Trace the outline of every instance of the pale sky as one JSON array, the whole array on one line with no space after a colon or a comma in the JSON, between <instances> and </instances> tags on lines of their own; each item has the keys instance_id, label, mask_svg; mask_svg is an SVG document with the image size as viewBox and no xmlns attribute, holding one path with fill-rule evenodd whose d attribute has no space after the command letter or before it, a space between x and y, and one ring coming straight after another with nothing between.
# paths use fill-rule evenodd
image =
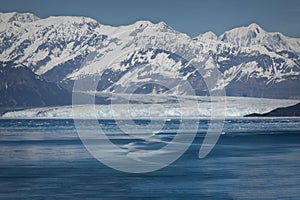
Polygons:
<instances>
[{"instance_id":1,"label":"pale sky","mask_svg":"<svg viewBox=\"0 0 300 200\"><path fill-rule=\"evenodd\" d=\"M176 30L181 32L185 32L192 37L196 36L207 31L212 31L219 35L225 31L238 26L245 26L254 22L258 24L267 31L274 32L278 31L288 36L296 37L300 37L300 0L210 0L206 1L194 0L93 0L0 0L0 12L10 12L14 11L21 12L30 12L42 18L52 15L71 15L92 17L101 23L115 26L133 23L138 20L149 20L155 23L160 21L164 21Z\"/></svg>"}]
</instances>

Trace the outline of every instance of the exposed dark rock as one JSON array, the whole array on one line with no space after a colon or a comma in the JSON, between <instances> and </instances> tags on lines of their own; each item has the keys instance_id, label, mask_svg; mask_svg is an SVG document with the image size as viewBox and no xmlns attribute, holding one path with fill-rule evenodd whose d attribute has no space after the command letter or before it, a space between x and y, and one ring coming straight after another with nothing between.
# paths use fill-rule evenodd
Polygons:
<instances>
[{"instance_id":1,"label":"exposed dark rock","mask_svg":"<svg viewBox=\"0 0 300 200\"><path fill-rule=\"evenodd\" d=\"M246 115L246 117L291 117L300 116L300 103L297 104L292 106L287 107L283 107L275 109L267 113L261 114L253 113L255 114Z\"/></svg>"},{"instance_id":2,"label":"exposed dark rock","mask_svg":"<svg viewBox=\"0 0 300 200\"><path fill-rule=\"evenodd\" d=\"M46 106L68 105L72 103L71 93L66 90L57 84L50 82L34 73L27 67L21 64L17 64L13 62L0 62L0 94L1 92L0 101L0 112L4 112L7 110L33 107Z\"/></svg>"}]
</instances>

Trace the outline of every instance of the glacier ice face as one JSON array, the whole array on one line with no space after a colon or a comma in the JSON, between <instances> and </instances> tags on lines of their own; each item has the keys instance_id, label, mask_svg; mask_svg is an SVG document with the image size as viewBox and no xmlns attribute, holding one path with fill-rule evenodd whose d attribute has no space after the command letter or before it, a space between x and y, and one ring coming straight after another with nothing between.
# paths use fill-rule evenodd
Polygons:
<instances>
[{"instance_id":1,"label":"glacier ice face","mask_svg":"<svg viewBox=\"0 0 300 200\"><path fill-rule=\"evenodd\" d=\"M126 104L123 103L110 105L86 105L75 105L72 111L72 106L51 107L30 109L19 111L6 112L1 118L78 118L87 119L96 117L100 119L150 119L189 118L198 118L205 117L203 118L212 117L212 105L215 111L220 113L224 110L223 103L224 98L218 97L182 97L181 104L174 102L174 96L164 96L162 97L147 95L136 95L135 101L140 103ZM255 113L263 113L268 112L276 108L296 104L298 100L287 100L239 97L226 97L226 117L241 117L248 114ZM160 97L160 102L152 104L150 102ZM94 113L85 112L90 109L94 110ZM213 117L217 117L216 113ZM74 112L77 115L73 115Z\"/></svg>"}]
</instances>

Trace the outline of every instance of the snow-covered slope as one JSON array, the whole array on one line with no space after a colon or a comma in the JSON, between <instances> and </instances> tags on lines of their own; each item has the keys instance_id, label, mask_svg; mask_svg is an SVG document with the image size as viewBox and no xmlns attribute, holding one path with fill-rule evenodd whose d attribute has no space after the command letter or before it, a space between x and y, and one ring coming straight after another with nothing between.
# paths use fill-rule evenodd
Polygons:
<instances>
[{"instance_id":1,"label":"snow-covered slope","mask_svg":"<svg viewBox=\"0 0 300 200\"><path fill-rule=\"evenodd\" d=\"M291 38L284 35L278 32L273 33L269 33L262 29L258 24L253 23L246 27L235 28L224 33L219 37L221 41L227 42L239 46L244 46L248 47L256 45L261 46L265 46L273 51L278 52L285 50L294 52L300 56L300 38Z\"/></svg>"},{"instance_id":2,"label":"snow-covered slope","mask_svg":"<svg viewBox=\"0 0 300 200\"><path fill-rule=\"evenodd\" d=\"M178 94L187 94L186 88L181 86L183 82L188 81L198 95L207 95L207 89L201 76L209 77L214 69L218 69L223 75L217 84L218 88L225 88L228 95L285 98L300 96L300 40L296 38L290 38L278 33L268 33L256 24L252 24L247 27L241 27L226 32L219 37L210 31L192 39L187 35L176 31L163 22L155 24L148 21L139 21L130 25L115 27L101 24L91 18L81 17L52 17L41 19L29 13L1 13L0 18L0 60L6 61L10 60L27 65L36 73L50 80L61 84L71 90L74 80L90 77L100 80L98 90L108 92L120 92L138 83L143 84L152 83L157 79L168 81ZM167 92L166 88L151 84L138 92L144 93ZM189 64L190 59L199 64L193 66Z\"/></svg>"},{"instance_id":3,"label":"snow-covered slope","mask_svg":"<svg viewBox=\"0 0 300 200\"><path fill-rule=\"evenodd\" d=\"M33 20L28 20L24 23L23 17L20 22L20 17L16 17L17 13L13 15L11 14L4 14L6 21L1 21L1 27L6 27L6 29L0 32L0 51L2 60L12 60L24 64L29 67L38 74L47 76L47 72L51 72L54 68L63 70L62 74L57 74L56 81L59 81L64 78L65 73L70 73L75 69L79 67L80 63L93 45L97 44L105 40L107 36L99 34L99 30L100 24L90 18L78 17L50 17L45 19ZM9 20L7 16L11 16Z\"/></svg>"}]
</instances>

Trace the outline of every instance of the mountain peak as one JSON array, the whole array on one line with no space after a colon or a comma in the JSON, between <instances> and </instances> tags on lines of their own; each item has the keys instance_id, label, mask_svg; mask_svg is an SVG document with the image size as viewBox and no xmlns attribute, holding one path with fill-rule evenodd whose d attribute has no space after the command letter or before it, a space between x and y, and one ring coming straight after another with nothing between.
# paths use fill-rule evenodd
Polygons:
<instances>
[{"instance_id":1,"label":"mountain peak","mask_svg":"<svg viewBox=\"0 0 300 200\"><path fill-rule=\"evenodd\" d=\"M248 31L251 31L257 33L255 34L260 34L262 32L266 32L260 27L262 26L257 25L259 24L253 23L247 26L249 27L247 27Z\"/></svg>"},{"instance_id":2,"label":"mountain peak","mask_svg":"<svg viewBox=\"0 0 300 200\"><path fill-rule=\"evenodd\" d=\"M144 30L145 28L149 27L149 28L157 30L162 32L175 31L172 28L163 21L156 23L150 22L152 21L145 20L141 20L136 22L132 25L127 26L129 27L133 27L132 26L138 29Z\"/></svg>"},{"instance_id":3,"label":"mountain peak","mask_svg":"<svg viewBox=\"0 0 300 200\"><path fill-rule=\"evenodd\" d=\"M222 41L231 43L235 45L242 46L249 46L261 43L262 42L264 42L262 40L268 33L257 24L255 23L251 23L250 25L241 27L235 28L231 30L227 31L220 36L220 40Z\"/></svg>"},{"instance_id":4,"label":"mountain peak","mask_svg":"<svg viewBox=\"0 0 300 200\"><path fill-rule=\"evenodd\" d=\"M201 34L193 39L198 40L208 40L206 39L211 40L216 40L218 39L217 35L213 32L211 31L207 31L209 32L206 32L202 34Z\"/></svg>"},{"instance_id":5,"label":"mountain peak","mask_svg":"<svg viewBox=\"0 0 300 200\"><path fill-rule=\"evenodd\" d=\"M153 23L151 21L147 20L141 20L137 21L133 24L140 27L142 26L146 26L153 25Z\"/></svg>"},{"instance_id":6,"label":"mountain peak","mask_svg":"<svg viewBox=\"0 0 300 200\"><path fill-rule=\"evenodd\" d=\"M24 23L29 23L34 22L41 19L31 13L21 13L15 12L11 12L9 13L0 13L0 21L8 23L10 23L14 21L16 21Z\"/></svg>"},{"instance_id":7,"label":"mountain peak","mask_svg":"<svg viewBox=\"0 0 300 200\"><path fill-rule=\"evenodd\" d=\"M252 23L247 26L244 26L236 28L230 30L225 32L225 33L220 36L222 40L222 36L229 35L231 35L237 38L242 37L256 37L260 34L262 34L266 32L259 25L255 23Z\"/></svg>"},{"instance_id":8,"label":"mountain peak","mask_svg":"<svg viewBox=\"0 0 300 200\"><path fill-rule=\"evenodd\" d=\"M252 29L256 29L257 28L261 29L261 27L256 23L252 23L248 25L248 28Z\"/></svg>"},{"instance_id":9,"label":"mountain peak","mask_svg":"<svg viewBox=\"0 0 300 200\"><path fill-rule=\"evenodd\" d=\"M86 23L99 24L99 22L93 19L88 17L78 16L51 16L42 20L44 21L41 23L45 23L46 21L53 24L54 23L61 23L65 24L70 23L79 24Z\"/></svg>"},{"instance_id":10,"label":"mountain peak","mask_svg":"<svg viewBox=\"0 0 300 200\"><path fill-rule=\"evenodd\" d=\"M235 28L231 30L227 31L220 36L219 39L224 42L243 47L248 47L257 45L261 46L266 47L270 50L275 51L289 50L299 55L300 49L300 45L299 38L290 38L278 32L268 32L255 23L249 24L251 25Z\"/></svg>"},{"instance_id":11,"label":"mountain peak","mask_svg":"<svg viewBox=\"0 0 300 200\"><path fill-rule=\"evenodd\" d=\"M168 30L174 31L174 29L168 25L168 24L163 21L162 21L158 23L157 22L157 26L158 26L160 30L165 31L170 31Z\"/></svg>"},{"instance_id":12,"label":"mountain peak","mask_svg":"<svg viewBox=\"0 0 300 200\"><path fill-rule=\"evenodd\" d=\"M168 27L168 28L171 26L167 25L167 23L163 21L159 21L161 22L157 23L158 26L162 28Z\"/></svg>"}]
</instances>

